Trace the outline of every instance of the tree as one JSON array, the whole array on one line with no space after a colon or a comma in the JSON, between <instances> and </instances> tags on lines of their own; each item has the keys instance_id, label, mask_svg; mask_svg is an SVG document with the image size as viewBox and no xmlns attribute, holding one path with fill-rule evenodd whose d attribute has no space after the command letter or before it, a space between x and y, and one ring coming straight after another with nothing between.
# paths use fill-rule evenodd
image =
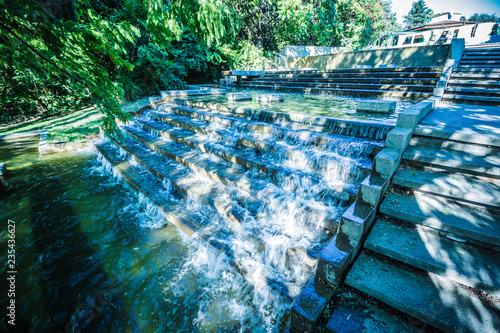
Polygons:
<instances>
[{"instance_id":1,"label":"tree","mask_svg":"<svg viewBox=\"0 0 500 333\"><path fill-rule=\"evenodd\" d=\"M145 0L141 2L132 0L60 0L44 1L22 0L14 1L0 0L0 74L3 78L2 87L0 106L4 109L6 105L21 113L16 88L21 88L27 96L23 107L37 107L31 94L42 98L47 95L49 83L56 86L52 93L56 98L61 94L71 100L96 104L103 114L103 128L109 134L118 135L115 118L125 121L131 117L120 110L119 101L123 96L123 88L118 79L120 72L133 70L133 52L138 39L144 39L143 43L152 45L163 51L167 50L171 43L182 38L185 32L189 32L198 39L210 45L223 39L232 26L231 10L223 5L220 0L187 0L179 1ZM8 77L18 78L21 85L17 87L6 81Z\"/></svg>"},{"instance_id":2,"label":"tree","mask_svg":"<svg viewBox=\"0 0 500 333\"><path fill-rule=\"evenodd\" d=\"M404 18L404 22L406 29L410 29L419 26L423 25L429 22L433 16L433 11L427 7L424 0L417 0L419 1L413 2L412 7L409 12Z\"/></svg>"},{"instance_id":3,"label":"tree","mask_svg":"<svg viewBox=\"0 0 500 333\"><path fill-rule=\"evenodd\" d=\"M478 22L500 22L500 17L496 17L496 15L494 14L480 13L482 14L474 13L469 19L469 21Z\"/></svg>"}]
</instances>

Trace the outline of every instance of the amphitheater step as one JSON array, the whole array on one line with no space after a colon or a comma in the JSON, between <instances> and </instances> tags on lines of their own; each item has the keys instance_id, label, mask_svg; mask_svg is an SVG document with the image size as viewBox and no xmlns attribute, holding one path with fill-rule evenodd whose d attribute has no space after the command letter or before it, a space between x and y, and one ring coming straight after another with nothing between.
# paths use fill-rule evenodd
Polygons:
<instances>
[{"instance_id":1,"label":"amphitheater step","mask_svg":"<svg viewBox=\"0 0 500 333\"><path fill-rule=\"evenodd\" d=\"M500 296L500 257L498 252L481 250L471 245L450 240L426 228L402 225L398 225L379 218L376 222L365 243L365 248L410 265L441 276L451 280L496 296Z\"/></svg>"},{"instance_id":2,"label":"amphitheater step","mask_svg":"<svg viewBox=\"0 0 500 333\"><path fill-rule=\"evenodd\" d=\"M447 174L443 173L402 168L398 170L394 176L394 184L422 192L445 197L452 200L458 200L496 210L500 210L500 182L477 179L459 174Z\"/></svg>"},{"instance_id":3,"label":"amphitheater step","mask_svg":"<svg viewBox=\"0 0 500 333\"><path fill-rule=\"evenodd\" d=\"M405 71L401 72L381 71L376 71L370 70L366 71L352 70L353 71L345 70L342 70L334 72L323 72L293 73L284 73L278 72L275 74L265 74L264 77L277 78L294 77L299 78L303 78L310 77L308 78L321 77L325 78L330 77L340 78L349 77L359 77L368 76L372 78L384 77L385 78L396 78L400 77L411 78L435 78L439 77L441 73L440 71L422 72L415 72Z\"/></svg>"},{"instance_id":4,"label":"amphitheater step","mask_svg":"<svg viewBox=\"0 0 500 333\"><path fill-rule=\"evenodd\" d=\"M500 331L500 305L479 298L468 288L451 281L438 275L403 265L399 262L393 262L364 250L348 274L346 280L347 284L403 312L407 313L432 326L447 332L478 332L491 333Z\"/></svg>"},{"instance_id":5,"label":"amphitheater step","mask_svg":"<svg viewBox=\"0 0 500 333\"><path fill-rule=\"evenodd\" d=\"M475 95L466 95L452 94L446 93L442 96L444 101L451 101L455 103L470 104L477 104L481 105L482 104L493 105L495 106L500 105L500 97L479 96Z\"/></svg>"},{"instance_id":6,"label":"amphitheater step","mask_svg":"<svg viewBox=\"0 0 500 333\"><path fill-rule=\"evenodd\" d=\"M350 89L319 88L306 88L298 86L283 87L283 86L268 84L257 84L247 83L240 86L254 89L273 90L288 92L295 92L317 94L363 97L370 97L374 96L398 98L402 100L418 100L432 97L432 93L418 92L404 92L394 91L372 90Z\"/></svg>"},{"instance_id":7,"label":"amphitheater step","mask_svg":"<svg viewBox=\"0 0 500 333\"><path fill-rule=\"evenodd\" d=\"M500 156L496 155L480 156L470 153L447 150L434 147L430 148L422 146L410 145L404 152L402 157L407 163L415 165L427 165L440 167L451 171L452 172L462 172L500 179Z\"/></svg>"},{"instance_id":8,"label":"amphitheater step","mask_svg":"<svg viewBox=\"0 0 500 333\"><path fill-rule=\"evenodd\" d=\"M500 148L498 147L465 142L452 140L441 138L421 136L419 135L414 135L410 142L410 146L420 146L427 147L431 149L437 149L446 152L446 150L460 152L472 155L472 158L479 157L492 156L494 160L497 156L500 156Z\"/></svg>"},{"instance_id":9,"label":"amphitheater step","mask_svg":"<svg viewBox=\"0 0 500 333\"><path fill-rule=\"evenodd\" d=\"M500 72L488 71L486 71L486 70L482 72L478 71L468 71L466 70L460 71L458 67L458 69L452 73L451 79L462 79L464 78L479 79L494 80L500 78Z\"/></svg>"},{"instance_id":10,"label":"amphitheater step","mask_svg":"<svg viewBox=\"0 0 500 333\"><path fill-rule=\"evenodd\" d=\"M305 87L328 88L335 88L345 90L369 90L373 91L377 90L390 91L403 91L432 92L436 85L407 85L385 84L379 84L375 82L354 84L338 83L327 83L315 82L311 83L302 81L286 82L275 80L252 80L251 83L253 85L259 84L264 85L268 85L272 84L276 85L297 87L295 86Z\"/></svg>"},{"instance_id":11,"label":"amphitheater step","mask_svg":"<svg viewBox=\"0 0 500 333\"><path fill-rule=\"evenodd\" d=\"M336 84L343 84L356 83L367 84L408 85L435 85L439 78L386 78L382 77L374 78L367 77L345 78L325 78L321 77L311 78L305 78L289 77L283 78L263 77L257 79L262 82L272 82L276 83L287 82L299 82L310 83L329 84L327 83Z\"/></svg>"},{"instance_id":12,"label":"amphitheater step","mask_svg":"<svg viewBox=\"0 0 500 333\"><path fill-rule=\"evenodd\" d=\"M313 174L303 172L265 159L250 151L242 151L229 147L223 145L217 142L211 142L205 137L200 137L189 131L177 129L165 124L144 120L138 120L136 121L150 129L157 131L164 137L176 142L212 155L216 156L225 160L242 166L251 169L255 168L261 172L270 176L272 181L279 185L279 180L285 178L293 181L289 186L294 187L296 182L307 182L314 186L323 186L328 188L325 192L325 194L341 200L346 200L350 201L354 200L357 192L357 186L348 182L346 183L328 184L324 179Z\"/></svg>"},{"instance_id":13,"label":"amphitheater step","mask_svg":"<svg viewBox=\"0 0 500 333\"><path fill-rule=\"evenodd\" d=\"M500 88L500 82L492 80L459 80L451 78L448 82L448 86L454 86L461 85L459 86L478 87L499 88Z\"/></svg>"},{"instance_id":14,"label":"amphitheater step","mask_svg":"<svg viewBox=\"0 0 500 333\"><path fill-rule=\"evenodd\" d=\"M472 243L483 244L500 248L500 214L475 206L461 205L439 196L416 192L412 195L405 195L391 190L380 206L380 212L392 218L424 226L456 235L460 238L468 240Z\"/></svg>"},{"instance_id":15,"label":"amphitheater step","mask_svg":"<svg viewBox=\"0 0 500 333\"><path fill-rule=\"evenodd\" d=\"M490 97L500 97L500 89L482 88L475 87L471 88L457 87L450 85L446 88L446 93L454 94L471 95L486 95Z\"/></svg>"},{"instance_id":16,"label":"amphitheater step","mask_svg":"<svg viewBox=\"0 0 500 333\"><path fill-rule=\"evenodd\" d=\"M421 333L428 332L425 329L428 325L404 314L371 297L352 288L345 286L343 291L335 306L332 314L324 330L325 333L385 333L390 332Z\"/></svg>"},{"instance_id":17,"label":"amphitheater step","mask_svg":"<svg viewBox=\"0 0 500 333\"><path fill-rule=\"evenodd\" d=\"M498 135L486 133L482 130L468 127L463 129L458 128L455 126L436 126L432 124L426 124L424 118L423 122L415 128L413 134L430 138L447 139L460 142L467 143L490 146L500 148L500 138Z\"/></svg>"},{"instance_id":18,"label":"amphitheater step","mask_svg":"<svg viewBox=\"0 0 500 333\"><path fill-rule=\"evenodd\" d=\"M491 63L483 64L470 64L472 65L464 64L460 63L459 68L496 68L500 69L500 64L489 64Z\"/></svg>"}]
</instances>

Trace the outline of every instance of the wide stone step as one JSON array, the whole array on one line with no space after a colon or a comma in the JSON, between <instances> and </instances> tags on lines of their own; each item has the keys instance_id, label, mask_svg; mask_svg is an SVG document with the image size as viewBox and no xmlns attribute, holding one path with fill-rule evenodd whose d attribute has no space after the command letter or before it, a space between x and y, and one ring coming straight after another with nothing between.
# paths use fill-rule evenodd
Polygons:
<instances>
[{"instance_id":1,"label":"wide stone step","mask_svg":"<svg viewBox=\"0 0 500 333\"><path fill-rule=\"evenodd\" d=\"M417 92L404 92L392 91L374 90L352 89L319 88L308 88L297 86L278 86L270 84L257 84L247 83L239 86L255 89L270 90L274 90L286 92L295 92L316 94L320 94L342 96L367 97L379 96L380 97L392 97L404 100L422 100L431 97L433 93Z\"/></svg>"},{"instance_id":2,"label":"wide stone step","mask_svg":"<svg viewBox=\"0 0 500 333\"><path fill-rule=\"evenodd\" d=\"M278 83L279 82L293 82L316 83L326 84L329 83L337 84L348 83L380 84L385 84L392 85L390 84L407 85L435 85L439 79L435 78L430 79L410 78L374 78L368 77L346 78L336 78L338 77L330 78L281 78L267 77L263 77L258 79L258 80L263 82L270 81Z\"/></svg>"},{"instance_id":3,"label":"wide stone step","mask_svg":"<svg viewBox=\"0 0 500 333\"><path fill-rule=\"evenodd\" d=\"M497 55L493 54L489 55L481 55L464 53L462 59L461 57L461 61L466 61L473 60L477 61L488 60L500 60L500 51Z\"/></svg>"},{"instance_id":4,"label":"wide stone step","mask_svg":"<svg viewBox=\"0 0 500 333\"><path fill-rule=\"evenodd\" d=\"M423 123L415 127L413 134L430 138L444 139L473 144L491 146L500 148L500 136L486 133L480 129L467 128L459 129L455 126L448 126L439 124L438 126L426 124Z\"/></svg>"},{"instance_id":5,"label":"wide stone step","mask_svg":"<svg viewBox=\"0 0 500 333\"><path fill-rule=\"evenodd\" d=\"M448 87L458 85L462 85L470 87L479 88L500 88L500 82L493 80L464 80L450 79L448 82Z\"/></svg>"},{"instance_id":6,"label":"wide stone step","mask_svg":"<svg viewBox=\"0 0 500 333\"><path fill-rule=\"evenodd\" d=\"M406 195L390 191L380 206L380 212L393 218L403 221L421 225L448 233L456 235L460 238L466 239L474 243L485 244L488 246L500 247L500 214L473 206L461 205L457 203L438 196L416 192L412 195Z\"/></svg>"},{"instance_id":7,"label":"wide stone step","mask_svg":"<svg viewBox=\"0 0 500 333\"><path fill-rule=\"evenodd\" d=\"M436 232L426 228L395 224L379 217L365 242L365 248L421 269L441 276L451 280L496 296L500 296L500 256L498 252L487 250L439 236Z\"/></svg>"},{"instance_id":8,"label":"wide stone step","mask_svg":"<svg viewBox=\"0 0 500 333\"><path fill-rule=\"evenodd\" d=\"M210 142L206 137L197 135L189 131L174 128L168 125L156 122L141 120L136 120L141 124L157 131L163 136L169 139L206 153L214 155L227 161L240 165L249 169L255 169L270 176L271 181L275 182L278 186L282 186L282 182L288 183L291 188L297 187L301 184L308 184L325 188L325 192L340 200L353 200L357 192L357 185L339 180L331 180L285 166L277 162L268 160L250 151L243 151L228 147L218 142Z\"/></svg>"},{"instance_id":9,"label":"wide stone step","mask_svg":"<svg viewBox=\"0 0 500 333\"><path fill-rule=\"evenodd\" d=\"M448 150L470 154L474 156L484 157L485 156L491 156L494 158L500 155L500 148L494 146L477 144L464 141L458 141L441 138L427 136L413 135L410 142L410 145L417 146L422 146L435 149L442 150Z\"/></svg>"},{"instance_id":10,"label":"wide stone step","mask_svg":"<svg viewBox=\"0 0 500 333\"><path fill-rule=\"evenodd\" d=\"M417 91L421 92L432 91L435 87L435 85L407 85L385 84L378 84L373 82L369 83L350 84L342 83L313 83L300 81L288 82L269 80L252 80L250 84L272 84L286 86L301 86L306 87L327 88L350 89L368 90L409 91Z\"/></svg>"},{"instance_id":11,"label":"wide stone step","mask_svg":"<svg viewBox=\"0 0 500 333\"><path fill-rule=\"evenodd\" d=\"M428 165L441 167L454 172L461 172L490 177L500 179L500 155L477 156L476 154L421 146L411 145L404 152L402 157L410 164L419 165Z\"/></svg>"},{"instance_id":12,"label":"wide stone step","mask_svg":"<svg viewBox=\"0 0 500 333\"><path fill-rule=\"evenodd\" d=\"M310 77L308 78L317 77L336 77L340 78L347 77L359 77L368 76L377 78L378 77L395 78L399 77L412 78L435 78L439 77L441 73L440 71L430 72L391 72L383 71L385 72L369 71L342 71L332 73L326 72L314 73L314 72L282 74L278 73L274 74L265 74L264 77L280 78L287 77L294 77L301 78Z\"/></svg>"},{"instance_id":13,"label":"wide stone step","mask_svg":"<svg viewBox=\"0 0 500 333\"><path fill-rule=\"evenodd\" d=\"M500 78L500 72L488 71L481 72L479 71L459 71L460 67L451 75L451 79L462 79L466 78L484 80L495 80Z\"/></svg>"},{"instance_id":14,"label":"wide stone step","mask_svg":"<svg viewBox=\"0 0 500 333\"><path fill-rule=\"evenodd\" d=\"M187 105L191 107L171 107L173 113L191 117L195 117L212 122L217 121L227 127L231 126L264 133L276 135L297 137L314 138L310 141L314 144L318 142L329 142L328 137L332 135L340 135L373 140L384 140L388 133L395 126L378 123L340 119L323 116L313 116L295 113L285 113L263 110L259 110L237 107L231 107L226 105L214 103L208 103L200 101L191 101L183 99L174 99L170 102L181 105ZM206 108L206 110L194 109L194 107L199 108Z\"/></svg>"},{"instance_id":15,"label":"wide stone step","mask_svg":"<svg viewBox=\"0 0 500 333\"><path fill-rule=\"evenodd\" d=\"M462 53L466 56L473 55L499 55L500 57L500 50L495 48L468 48Z\"/></svg>"},{"instance_id":16,"label":"wide stone step","mask_svg":"<svg viewBox=\"0 0 500 333\"><path fill-rule=\"evenodd\" d=\"M222 189L217 183L206 177L201 177L193 171L181 164L175 162L129 138L119 141L115 141L115 144L123 149L140 164L150 172L163 181L167 180L175 189L191 199L196 201L200 201L216 210L219 215L234 225L233 228L238 226L247 218L253 216L248 210L242 207L235 201L231 199L236 194L229 188Z\"/></svg>"},{"instance_id":17,"label":"wide stone step","mask_svg":"<svg viewBox=\"0 0 500 333\"><path fill-rule=\"evenodd\" d=\"M441 196L453 200L462 201L495 210L500 211L500 183L498 182L479 179L458 174L447 174L443 173L402 168L397 171L394 177L393 183L397 185L413 189L422 192Z\"/></svg>"},{"instance_id":18,"label":"wide stone step","mask_svg":"<svg viewBox=\"0 0 500 333\"><path fill-rule=\"evenodd\" d=\"M484 95L492 97L500 97L500 86L496 89L491 89L494 87L486 88L481 88L473 87L469 88L461 87L457 87L448 85L446 89L446 93L449 94L471 95Z\"/></svg>"},{"instance_id":19,"label":"wide stone step","mask_svg":"<svg viewBox=\"0 0 500 333\"><path fill-rule=\"evenodd\" d=\"M459 94L445 93L443 96L443 100L455 103L462 104L467 104L488 105L492 105L496 106L500 105L500 97L485 96L475 95L465 95Z\"/></svg>"},{"instance_id":20,"label":"wide stone step","mask_svg":"<svg viewBox=\"0 0 500 333\"><path fill-rule=\"evenodd\" d=\"M488 63L480 64L464 64L460 63L459 68L499 68L500 70L500 64L492 64Z\"/></svg>"},{"instance_id":21,"label":"wide stone step","mask_svg":"<svg viewBox=\"0 0 500 333\"><path fill-rule=\"evenodd\" d=\"M469 289L438 275L403 265L397 262L392 262L370 254L365 249L348 274L346 280L347 284L403 312L407 313L432 326L447 332L477 332L492 333L500 331L500 305L484 301L476 296Z\"/></svg>"},{"instance_id":22,"label":"wide stone step","mask_svg":"<svg viewBox=\"0 0 500 333\"><path fill-rule=\"evenodd\" d=\"M180 209L179 203L174 196L165 194L166 190L158 179L139 165L134 165L130 164L127 158L121 156L119 149L109 142L104 143L94 143L94 145L101 154L122 177L125 183L137 192L144 195L163 211L167 220L189 236L192 237L194 233L209 225L210 221L200 214L190 214L184 209Z\"/></svg>"},{"instance_id":23,"label":"wide stone step","mask_svg":"<svg viewBox=\"0 0 500 333\"><path fill-rule=\"evenodd\" d=\"M385 72L389 73L396 72L441 72L443 67L437 66L419 66L417 67L403 67L381 68L363 68L349 69L345 68L325 70L304 70L296 69L292 70L274 71L266 71L265 75L291 74L300 73L370 73Z\"/></svg>"},{"instance_id":24,"label":"wide stone step","mask_svg":"<svg viewBox=\"0 0 500 333\"><path fill-rule=\"evenodd\" d=\"M489 65L491 64L496 65L500 64L500 57L495 57L488 59L485 58L481 59L471 59L467 57L461 59L460 64L459 66L466 65Z\"/></svg>"},{"instance_id":25,"label":"wide stone step","mask_svg":"<svg viewBox=\"0 0 500 333\"><path fill-rule=\"evenodd\" d=\"M222 159L216 160L208 154L176 142L158 138L146 132L130 126L125 126L124 129L128 135L164 156L187 167L192 170L222 184L229 186L238 191L243 200L240 204L254 213L262 212L265 205L271 204L282 197L294 202L300 207L300 211L307 212L306 225L312 223L333 231L337 226L336 217L344 211L342 203L337 207L329 207L322 201L321 192L317 201L310 199L303 199L293 192L269 182L268 177L263 174L249 174L247 169L238 164L231 163Z\"/></svg>"},{"instance_id":26,"label":"wide stone step","mask_svg":"<svg viewBox=\"0 0 500 333\"><path fill-rule=\"evenodd\" d=\"M281 164L296 165L298 170L305 172L310 172L321 177L330 177L335 176L336 179L359 182L367 176L371 169L373 163L369 160L359 160L341 156L336 153L321 151L315 151L308 149L302 149L280 142L274 142L270 140L264 142L257 142L249 135L245 136L232 130L222 129L213 130L208 124L198 121L191 121L190 118L180 117L174 114L166 114L155 112L150 112L163 122L174 126L178 126L192 131L213 136L215 134L219 136L226 146L236 148L238 145L254 149L271 158L278 159Z\"/></svg>"},{"instance_id":27,"label":"wide stone step","mask_svg":"<svg viewBox=\"0 0 500 333\"><path fill-rule=\"evenodd\" d=\"M331 316L324 330L325 333L385 333L389 332L420 333L429 332L425 329L428 325L389 306L382 302L348 286L344 286L340 297L336 303Z\"/></svg>"}]
</instances>

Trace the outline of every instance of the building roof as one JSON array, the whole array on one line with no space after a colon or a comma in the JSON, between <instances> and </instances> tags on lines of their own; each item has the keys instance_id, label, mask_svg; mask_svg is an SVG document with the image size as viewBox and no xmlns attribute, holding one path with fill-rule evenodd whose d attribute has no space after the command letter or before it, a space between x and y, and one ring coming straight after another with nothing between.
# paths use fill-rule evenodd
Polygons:
<instances>
[{"instance_id":1,"label":"building roof","mask_svg":"<svg viewBox=\"0 0 500 333\"><path fill-rule=\"evenodd\" d=\"M477 23L478 22L464 21L459 21L445 20L443 21L442 21L431 23L421 26L406 30L404 31L423 31L441 28L455 27L467 25L473 25Z\"/></svg>"}]
</instances>

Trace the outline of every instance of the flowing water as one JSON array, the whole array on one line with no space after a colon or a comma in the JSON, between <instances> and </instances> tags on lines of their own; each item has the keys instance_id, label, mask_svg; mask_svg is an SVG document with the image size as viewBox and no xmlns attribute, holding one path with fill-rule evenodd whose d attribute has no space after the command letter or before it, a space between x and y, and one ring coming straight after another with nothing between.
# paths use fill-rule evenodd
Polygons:
<instances>
[{"instance_id":1,"label":"flowing water","mask_svg":"<svg viewBox=\"0 0 500 333\"><path fill-rule=\"evenodd\" d=\"M281 332L288 326L291 303L314 274L314 259L336 230L335 220L350 204L347 194L370 172L372 146L380 145L387 128L364 124L356 128L332 123L333 135L302 130L290 130L280 126L219 115L207 122L202 109L197 119L182 116L171 106L163 103L158 110L145 113L142 117L124 127L129 133L118 148L105 138L96 142L97 149L39 157L36 152L26 151L8 155L2 150L2 159L10 168L8 188L0 194L2 209L0 217L5 226L8 219L16 222L17 271L16 290L17 329L27 332L254 332ZM203 227L190 238L165 220L168 214L190 217ZM240 224L229 224L216 208L219 202L234 202L246 211ZM201 191L208 188L212 197L200 201L181 194L174 180ZM164 178L158 178L147 184L141 181L147 172L142 167L146 161L164 171ZM130 172L124 175L114 169L98 147L107 147ZM155 192L171 205L171 211L162 210L141 193ZM129 188L121 178L126 176L139 180L139 195ZM227 160L230 154L254 163L245 167ZM178 155L175 162L159 153L163 148ZM212 175L233 175L238 181L221 181ZM3 250L7 247L7 230L0 233ZM155 153L145 146L144 141L156 144ZM193 130L175 127L172 122L181 122ZM184 179L172 180L169 175L183 173ZM7 304L7 294L1 293L0 304ZM2 328L9 328L4 315L0 321ZM187 145L177 142L178 138L191 143ZM6 261L7 251L2 251L1 258ZM249 146L256 143L261 144L258 149ZM210 151L198 150L200 144ZM349 137L355 131L359 137Z\"/></svg>"},{"instance_id":2,"label":"flowing water","mask_svg":"<svg viewBox=\"0 0 500 333\"><path fill-rule=\"evenodd\" d=\"M35 151L20 153L9 159L2 158L10 168L8 189L0 194L2 230L0 234L2 246L1 261L6 264L7 250L7 219L16 222L16 330L6 323L5 313L0 320L1 331L20 332L80 332L142 332L211 332L264 331L285 325L279 321L287 307L286 301L278 305L262 298L257 304L254 289L229 266L225 258L203 244L186 236L164 220L145 200L140 200L100 162L94 152L65 153L39 157ZM6 288L2 288L0 304L8 304Z\"/></svg>"}]
</instances>

